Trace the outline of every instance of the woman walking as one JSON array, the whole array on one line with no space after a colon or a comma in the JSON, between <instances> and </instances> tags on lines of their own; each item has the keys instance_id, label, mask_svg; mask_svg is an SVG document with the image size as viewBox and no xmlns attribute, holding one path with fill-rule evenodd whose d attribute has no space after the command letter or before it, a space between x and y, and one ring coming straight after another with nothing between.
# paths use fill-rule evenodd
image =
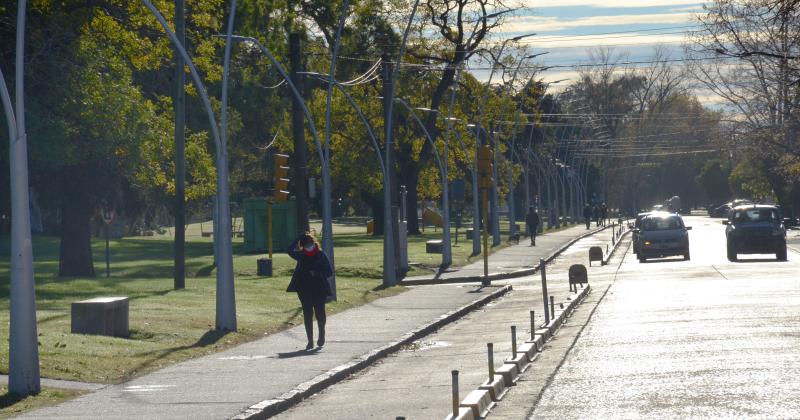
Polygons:
<instances>
[{"instance_id":1,"label":"woman walking","mask_svg":"<svg viewBox=\"0 0 800 420\"><path fill-rule=\"evenodd\" d=\"M316 238L310 232L303 232L288 248L288 255L297 261L297 264L286 292L296 292L302 305L304 324L308 341L306 351L314 348L313 335L313 319L316 315L319 333L317 343L318 347L322 347L325 343L325 325L326 321L325 304L333 294L328 279L333 273L329 259L323 252Z\"/></svg>"}]
</instances>

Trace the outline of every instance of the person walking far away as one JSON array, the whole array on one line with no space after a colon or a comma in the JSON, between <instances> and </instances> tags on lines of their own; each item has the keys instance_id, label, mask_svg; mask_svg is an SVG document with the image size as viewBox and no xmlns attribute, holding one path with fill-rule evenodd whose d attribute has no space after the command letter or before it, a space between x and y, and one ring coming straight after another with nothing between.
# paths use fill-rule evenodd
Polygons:
<instances>
[{"instance_id":1,"label":"person walking far away","mask_svg":"<svg viewBox=\"0 0 800 420\"><path fill-rule=\"evenodd\" d=\"M288 255L298 261L286 292L296 292L301 303L306 333L308 341L306 350L314 349L313 336L313 319L316 315L319 333L317 343L320 348L325 344L325 329L326 319L325 304L334 297L328 280L333 274L332 267L328 258L321 249L320 245L316 238L309 232L304 232L288 246Z\"/></svg>"},{"instance_id":2,"label":"person walking far away","mask_svg":"<svg viewBox=\"0 0 800 420\"><path fill-rule=\"evenodd\" d=\"M591 205L587 203L584 208L583 211L583 216L585 220L586 230L590 229L590 226L593 214Z\"/></svg>"},{"instance_id":3,"label":"person walking far away","mask_svg":"<svg viewBox=\"0 0 800 420\"><path fill-rule=\"evenodd\" d=\"M607 203L602 203L600 209L602 222L602 226L606 226L608 221L608 208L606 204Z\"/></svg>"},{"instance_id":4,"label":"person walking far away","mask_svg":"<svg viewBox=\"0 0 800 420\"><path fill-rule=\"evenodd\" d=\"M534 206L530 206L525 218L527 227L530 235L531 242L531 246L535 246L535 241L539 223L540 221L539 215L537 213Z\"/></svg>"},{"instance_id":5,"label":"person walking far away","mask_svg":"<svg viewBox=\"0 0 800 420\"><path fill-rule=\"evenodd\" d=\"M601 215L601 209L599 205L600 204L595 204L592 210L595 223L595 226L598 227L601 225L600 219Z\"/></svg>"}]
</instances>

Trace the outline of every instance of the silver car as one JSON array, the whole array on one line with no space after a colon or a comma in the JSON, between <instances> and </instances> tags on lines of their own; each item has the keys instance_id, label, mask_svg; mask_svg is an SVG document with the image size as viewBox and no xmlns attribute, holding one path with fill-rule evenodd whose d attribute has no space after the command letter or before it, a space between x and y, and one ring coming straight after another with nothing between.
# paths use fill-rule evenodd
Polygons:
<instances>
[{"instance_id":1,"label":"silver car","mask_svg":"<svg viewBox=\"0 0 800 420\"><path fill-rule=\"evenodd\" d=\"M691 228L684 225L683 218L679 214L659 213L652 213L643 219L639 228L635 230L638 240L637 255L640 262L644 262L650 258L659 258L671 256L683 256L685 260L689 260L690 256L688 232Z\"/></svg>"}]
</instances>

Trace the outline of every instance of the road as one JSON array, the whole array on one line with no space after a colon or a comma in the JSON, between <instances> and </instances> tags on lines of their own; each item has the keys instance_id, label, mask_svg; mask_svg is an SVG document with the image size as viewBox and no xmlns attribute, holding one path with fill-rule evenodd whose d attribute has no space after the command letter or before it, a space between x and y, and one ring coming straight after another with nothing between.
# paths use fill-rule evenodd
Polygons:
<instances>
[{"instance_id":1,"label":"road","mask_svg":"<svg viewBox=\"0 0 800 420\"><path fill-rule=\"evenodd\" d=\"M577 338L563 363L551 377L544 391L531 398L527 416L535 419L570 418L724 418L737 417L770 418L800 418L800 255L790 250L788 262L776 262L773 255L741 256L738 263L728 262L725 255L724 228L717 218L687 217L686 222L694 228L690 233L691 261L676 259L640 263L629 254L621 264L616 279ZM499 409L497 418L504 417Z\"/></svg>"}]
</instances>

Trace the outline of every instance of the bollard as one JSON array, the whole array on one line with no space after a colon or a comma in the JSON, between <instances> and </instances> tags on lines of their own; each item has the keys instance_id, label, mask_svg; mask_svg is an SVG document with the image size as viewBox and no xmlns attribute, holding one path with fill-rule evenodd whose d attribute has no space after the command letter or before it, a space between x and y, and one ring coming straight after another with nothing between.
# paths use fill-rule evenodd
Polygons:
<instances>
[{"instance_id":1,"label":"bollard","mask_svg":"<svg viewBox=\"0 0 800 420\"><path fill-rule=\"evenodd\" d=\"M551 319L554 319L555 315L554 314L555 305L554 304L554 297L552 296L550 296L550 310L551 314L550 315Z\"/></svg>"},{"instance_id":2,"label":"bollard","mask_svg":"<svg viewBox=\"0 0 800 420\"><path fill-rule=\"evenodd\" d=\"M490 384L493 382L495 374L494 365L493 347L493 343L487 343L488 363L489 379L487 383Z\"/></svg>"},{"instance_id":3,"label":"bollard","mask_svg":"<svg viewBox=\"0 0 800 420\"><path fill-rule=\"evenodd\" d=\"M609 251L609 247L607 243L606 248L606 255L608 255Z\"/></svg>"},{"instance_id":4,"label":"bollard","mask_svg":"<svg viewBox=\"0 0 800 420\"><path fill-rule=\"evenodd\" d=\"M530 340L533 341L535 340L535 311L531 310L530 313Z\"/></svg>"},{"instance_id":5,"label":"bollard","mask_svg":"<svg viewBox=\"0 0 800 420\"><path fill-rule=\"evenodd\" d=\"M564 305L563 303L559 303L559 308L563 310L564 309Z\"/></svg>"},{"instance_id":6,"label":"bollard","mask_svg":"<svg viewBox=\"0 0 800 420\"><path fill-rule=\"evenodd\" d=\"M452 403L453 413L452 418L456 418L458 416L459 412L460 399L459 396L459 385L458 380L459 370L451 370L452 380Z\"/></svg>"},{"instance_id":7,"label":"bollard","mask_svg":"<svg viewBox=\"0 0 800 420\"><path fill-rule=\"evenodd\" d=\"M614 241L616 236L615 227L614 223L612 223L612 241Z\"/></svg>"},{"instance_id":8,"label":"bollard","mask_svg":"<svg viewBox=\"0 0 800 420\"><path fill-rule=\"evenodd\" d=\"M516 326L511 326L512 352L512 358L515 359L517 358L517 343L516 330Z\"/></svg>"},{"instance_id":9,"label":"bollard","mask_svg":"<svg viewBox=\"0 0 800 420\"><path fill-rule=\"evenodd\" d=\"M550 318L547 305L548 292L547 291L546 268L544 259L540 259L539 267L540 267L542 287L542 291L544 304L545 324L549 324Z\"/></svg>"}]
</instances>

